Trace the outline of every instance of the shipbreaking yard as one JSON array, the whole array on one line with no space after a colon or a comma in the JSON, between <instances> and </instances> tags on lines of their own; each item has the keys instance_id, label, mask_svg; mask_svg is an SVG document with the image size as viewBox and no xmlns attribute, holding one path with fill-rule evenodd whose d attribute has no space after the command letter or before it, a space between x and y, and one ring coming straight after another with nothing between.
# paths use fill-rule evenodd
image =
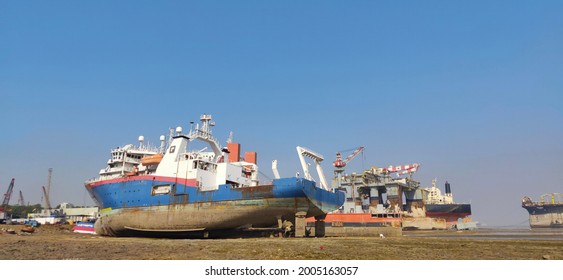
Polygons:
<instances>
[{"instance_id":1,"label":"shipbreaking yard","mask_svg":"<svg viewBox=\"0 0 563 280\"><path fill-rule=\"evenodd\" d=\"M405 231L402 236L346 237L300 238L261 237L255 238L196 239L166 239L110 237L71 232L71 225L42 225L32 233L21 232L23 225L2 225L0 236L0 259L5 260L563 260L563 236L558 231L504 230L479 229L474 231ZM14 233L8 233L8 229L12 229Z\"/></svg>"}]
</instances>

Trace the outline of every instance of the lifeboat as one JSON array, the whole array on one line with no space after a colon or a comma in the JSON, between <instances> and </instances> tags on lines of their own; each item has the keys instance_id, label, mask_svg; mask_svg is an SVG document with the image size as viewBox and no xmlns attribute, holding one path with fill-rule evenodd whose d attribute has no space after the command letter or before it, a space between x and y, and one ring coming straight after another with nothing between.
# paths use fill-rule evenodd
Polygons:
<instances>
[{"instance_id":1,"label":"lifeboat","mask_svg":"<svg viewBox=\"0 0 563 280\"><path fill-rule=\"evenodd\" d=\"M127 173L126 175L129 176L134 176L138 174L138 170L137 166L134 166L133 170L132 171Z\"/></svg>"},{"instance_id":2,"label":"lifeboat","mask_svg":"<svg viewBox=\"0 0 563 280\"><path fill-rule=\"evenodd\" d=\"M163 157L163 155L161 154L153 154L155 155L146 156L142 158L141 157L141 162L144 166L157 165L160 163Z\"/></svg>"}]
</instances>

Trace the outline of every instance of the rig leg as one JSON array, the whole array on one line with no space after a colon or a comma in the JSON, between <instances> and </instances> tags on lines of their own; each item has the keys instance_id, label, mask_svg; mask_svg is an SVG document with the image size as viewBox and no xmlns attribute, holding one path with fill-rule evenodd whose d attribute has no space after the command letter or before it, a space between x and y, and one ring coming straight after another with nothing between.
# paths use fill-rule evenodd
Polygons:
<instances>
[{"instance_id":1,"label":"rig leg","mask_svg":"<svg viewBox=\"0 0 563 280\"><path fill-rule=\"evenodd\" d=\"M324 216L316 216L315 219L315 237L324 237L325 235L325 221L326 215L322 215Z\"/></svg>"},{"instance_id":2,"label":"rig leg","mask_svg":"<svg viewBox=\"0 0 563 280\"><path fill-rule=\"evenodd\" d=\"M306 225L307 225L305 217L306 217L306 212L298 212L296 213L295 226L295 237L305 237L306 235Z\"/></svg>"}]
</instances>

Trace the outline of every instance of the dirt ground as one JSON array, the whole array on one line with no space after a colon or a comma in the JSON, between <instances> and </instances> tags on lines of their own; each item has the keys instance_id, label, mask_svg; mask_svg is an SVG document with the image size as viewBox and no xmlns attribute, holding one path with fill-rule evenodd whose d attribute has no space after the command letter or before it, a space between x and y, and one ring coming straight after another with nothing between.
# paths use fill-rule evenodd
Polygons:
<instances>
[{"instance_id":1,"label":"dirt ground","mask_svg":"<svg viewBox=\"0 0 563 280\"><path fill-rule=\"evenodd\" d=\"M563 240L530 240L526 239L498 240L470 238L471 232L462 233L454 238L442 237L438 234L427 236L412 234L400 237L381 238L377 237L287 238L272 237L268 238L200 239L114 238L71 232L71 225L42 225L35 232L27 235L21 232L22 225L0 225L5 230L9 228L16 230L15 235L0 230L0 260L7 260L194 260L445 260L540 260L544 259L563 260Z\"/></svg>"}]
</instances>

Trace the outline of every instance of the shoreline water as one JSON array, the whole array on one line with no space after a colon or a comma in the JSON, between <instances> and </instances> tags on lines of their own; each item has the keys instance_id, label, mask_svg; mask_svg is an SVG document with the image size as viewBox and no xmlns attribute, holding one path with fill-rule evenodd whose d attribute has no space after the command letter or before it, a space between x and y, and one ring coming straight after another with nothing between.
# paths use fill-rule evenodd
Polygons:
<instances>
[{"instance_id":1,"label":"shoreline water","mask_svg":"<svg viewBox=\"0 0 563 280\"><path fill-rule=\"evenodd\" d=\"M450 239L457 239L462 238L484 240L546 240L563 241L563 229L541 229L519 228L504 228L488 227L486 228L480 228L470 231L455 231L451 230L439 231L404 231L402 236L411 237L436 237Z\"/></svg>"}]
</instances>

